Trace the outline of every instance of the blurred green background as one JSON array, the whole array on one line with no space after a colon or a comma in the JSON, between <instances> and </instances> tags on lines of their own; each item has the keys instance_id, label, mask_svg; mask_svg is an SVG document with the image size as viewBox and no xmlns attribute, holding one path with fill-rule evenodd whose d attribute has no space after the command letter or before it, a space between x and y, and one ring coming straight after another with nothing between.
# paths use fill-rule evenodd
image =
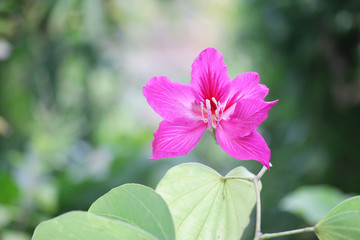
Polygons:
<instances>
[{"instance_id":1,"label":"blurred green background","mask_svg":"<svg viewBox=\"0 0 360 240\"><path fill-rule=\"evenodd\" d=\"M226 155L207 132L195 150L185 157L150 161L152 134L161 120L148 104L142 94L142 88L152 76L167 75L171 80L189 83L192 62L205 47L214 47L222 52L232 78L244 71L260 72L261 81L270 88L269 100L279 99L279 103L273 107L267 120L259 129L272 150L272 169L263 178L262 200L263 204L263 232L274 232L304 227L317 221L328 210L345 197L360 194L360 0L298 0L294 1L272 0L202 0L198 1L164 0L64 0L58 1L0 0L0 240L28 240L39 222L71 210L87 210L91 203L112 188L128 182L135 182L154 187L169 168L182 162L197 161L213 167L222 174L239 165L243 165L256 174L262 166L257 162L236 160ZM316 239L312 233L278 239ZM243 239L252 239L254 226L252 222Z\"/></svg>"}]
</instances>

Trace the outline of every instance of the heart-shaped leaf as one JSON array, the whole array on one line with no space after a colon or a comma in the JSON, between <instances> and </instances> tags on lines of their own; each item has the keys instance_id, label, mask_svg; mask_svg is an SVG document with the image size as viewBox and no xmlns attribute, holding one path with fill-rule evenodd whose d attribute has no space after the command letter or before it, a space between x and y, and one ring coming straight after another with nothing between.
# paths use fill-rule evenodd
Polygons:
<instances>
[{"instance_id":1,"label":"heart-shaped leaf","mask_svg":"<svg viewBox=\"0 0 360 240\"><path fill-rule=\"evenodd\" d=\"M152 234L162 240L173 240L175 237L175 233L174 226L170 212L165 202L158 193L156 193L153 189L137 184L125 184L112 190L94 202L90 207L89 212L126 221Z\"/></svg>"},{"instance_id":2,"label":"heart-shaped leaf","mask_svg":"<svg viewBox=\"0 0 360 240\"><path fill-rule=\"evenodd\" d=\"M360 196L357 196L344 201L331 210L315 227L315 232L319 239L322 240L354 239L360 239Z\"/></svg>"},{"instance_id":3,"label":"heart-shaped leaf","mask_svg":"<svg viewBox=\"0 0 360 240\"><path fill-rule=\"evenodd\" d=\"M95 240L99 239L104 240L129 240L143 240L147 239L152 240L171 240L175 239L175 231L171 215L166 203L159 194L152 189L138 184L126 184L114 189L113 189L93 203L88 212L71 212L42 223L35 230L32 240L61 240Z\"/></svg>"},{"instance_id":4,"label":"heart-shaped leaf","mask_svg":"<svg viewBox=\"0 0 360 240\"><path fill-rule=\"evenodd\" d=\"M167 202L174 220L177 240L206 239L224 239L229 240L236 239L240 239L244 229L248 225L251 212L256 202L256 197L253 185L250 179L255 176L243 167L236 168L224 177L212 169L204 165L197 163L188 163L174 167L168 171L164 177L157 186L156 190Z\"/></svg>"},{"instance_id":5,"label":"heart-shaped leaf","mask_svg":"<svg viewBox=\"0 0 360 240\"><path fill-rule=\"evenodd\" d=\"M94 214L86 212L75 211L67 213L48 221L41 223L35 230L32 240L85 240L125 240L129 239L140 240L157 240L158 238L133 225L130 224L123 221L115 220L107 218Z\"/></svg>"}]
</instances>

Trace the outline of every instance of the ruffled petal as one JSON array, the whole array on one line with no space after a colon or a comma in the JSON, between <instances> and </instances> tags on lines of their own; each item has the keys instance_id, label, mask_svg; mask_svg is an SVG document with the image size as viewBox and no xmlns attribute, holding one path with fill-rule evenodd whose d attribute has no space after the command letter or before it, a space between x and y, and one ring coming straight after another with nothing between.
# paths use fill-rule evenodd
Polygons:
<instances>
[{"instance_id":1,"label":"ruffled petal","mask_svg":"<svg viewBox=\"0 0 360 240\"><path fill-rule=\"evenodd\" d=\"M233 157L237 159L244 160L248 160L252 159L258 161L268 168L269 168L269 165L271 153L270 150L265 141L260 134L256 131L254 131L250 134L244 137L234 138L231 132L226 132L222 127L218 127L216 131L216 137L219 144L226 153Z\"/></svg>"},{"instance_id":2,"label":"ruffled petal","mask_svg":"<svg viewBox=\"0 0 360 240\"><path fill-rule=\"evenodd\" d=\"M202 136L206 129L206 125L201 121L194 122L186 124L174 123L165 120L161 122L158 130L154 132L154 139L152 143L153 151L153 160L164 158L175 157L185 155L191 151L196 145L200 140Z\"/></svg>"},{"instance_id":3,"label":"ruffled petal","mask_svg":"<svg viewBox=\"0 0 360 240\"><path fill-rule=\"evenodd\" d=\"M266 102L261 100L255 99L241 99L236 105L234 112L229 120L225 120L220 123L222 127L223 131L231 133L234 138L241 137L248 135L252 132L257 129L262 122L267 119L269 110L278 102L278 100L270 102Z\"/></svg>"},{"instance_id":4,"label":"ruffled petal","mask_svg":"<svg viewBox=\"0 0 360 240\"><path fill-rule=\"evenodd\" d=\"M214 97L218 101L224 103L229 93L230 82L230 78L227 72L226 64L223 60L222 55L219 51L213 48L207 48L199 54L192 65L191 80L190 85L196 93L194 94L197 100L201 102L205 102L206 98L210 100Z\"/></svg>"},{"instance_id":5,"label":"ruffled petal","mask_svg":"<svg viewBox=\"0 0 360 240\"><path fill-rule=\"evenodd\" d=\"M161 76L150 78L147 84L143 89L143 93L151 107L162 117L166 120L173 121L182 119L184 121L195 118L194 114L192 110L192 106L195 100L190 86L185 84L170 81L167 77Z\"/></svg>"},{"instance_id":6,"label":"ruffled petal","mask_svg":"<svg viewBox=\"0 0 360 240\"><path fill-rule=\"evenodd\" d=\"M228 95L231 97L228 101L228 107L232 106L236 102L241 99L245 99L249 98L263 100L267 95L269 91L269 89L263 84L259 84L260 78L259 74L255 72L247 72L239 75L232 81L230 85L231 87L231 93Z\"/></svg>"}]
</instances>

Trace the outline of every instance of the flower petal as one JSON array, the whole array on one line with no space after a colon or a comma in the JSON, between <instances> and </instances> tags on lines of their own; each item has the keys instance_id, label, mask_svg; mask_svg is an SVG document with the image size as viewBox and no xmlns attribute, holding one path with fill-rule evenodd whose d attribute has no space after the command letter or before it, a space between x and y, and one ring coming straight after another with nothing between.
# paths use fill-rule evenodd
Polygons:
<instances>
[{"instance_id":1,"label":"flower petal","mask_svg":"<svg viewBox=\"0 0 360 240\"><path fill-rule=\"evenodd\" d=\"M171 121L178 119L193 119L192 105L195 100L190 86L185 84L170 81L167 77L161 76L150 78L147 84L143 89L143 93L151 107L162 117L166 120Z\"/></svg>"},{"instance_id":2,"label":"flower petal","mask_svg":"<svg viewBox=\"0 0 360 240\"><path fill-rule=\"evenodd\" d=\"M278 102L278 100L270 102L266 102L261 100L255 99L241 99L236 105L234 112L229 120L225 120L220 123L224 132L231 132L233 137L237 138L238 137L242 137L248 135L252 132L257 129L262 122L267 119L269 110Z\"/></svg>"},{"instance_id":3,"label":"flower petal","mask_svg":"<svg viewBox=\"0 0 360 240\"><path fill-rule=\"evenodd\" d=\"M232 81L230 85L231 87L231 92L229 96L232 98L228 100L228 106L230 107L240 99L244 99L251 98L262 100L266 97L269 91L269 89L263 84L259 84L260 78L259 74L255 72L247 72L239 75Z\"/></svg>"},{"instance_id":4,"label":"flower petal","mask_svg":"<svg viewBox=\"0 0 360 240\"><path fill-rule=\"evenodd\" d=\"M198 101L203 102L207 99L211 100L213 96L217 101L224 103L228 95L229 91L230 78L227 72L226 64L223 60L222 55L219 51L213 48L207 48L199 54L192 65L191 80L190 84L196 92L195 96Z\"/></svg>"},{"instance_id":5,"label":"flower petal","mask_svg":"<svg viewBox=\"0 0 360 240\"><path fill-rule=\"evenodd\" d=\"M270 150L265 141L260 134L256 131L254 131L250 134L246 136L242 137L234 138L231 132L226 132L221 126L216 129L216 137L219 144L225 152L236 159L247 160L253 159L258 161L268 168L269 168L269 165L271 153Z\"/></svg>"},{"instance_id":6,"label":"flower petal","mask_svg":"<svg viewBox=\"0 0 360 240\"><path fill-rule=\"evenodd\" d=\"M165 121L161 122L158 130L154 132L154 139L152 144L153 148L153 156L151 159L155 160L156 159L173 157L185 155L191 151L194 148L201 138L206 129L206 125L201 121L194 122L185 124L175 123L163 120Z\"/></svg>"}]
</instances>

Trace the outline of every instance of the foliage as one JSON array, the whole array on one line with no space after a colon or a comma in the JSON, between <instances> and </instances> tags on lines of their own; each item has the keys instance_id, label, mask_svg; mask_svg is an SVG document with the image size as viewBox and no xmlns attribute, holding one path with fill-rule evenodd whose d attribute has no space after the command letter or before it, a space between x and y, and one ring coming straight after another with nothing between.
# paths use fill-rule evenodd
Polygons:
<instances>
[{"instance_id":1,"label":"foliage","mask_svg":"<svg viewBox=\"0 0 360 240\"><path fill-rule=\"evenodd\" d=\"M326 215L320 222L316 224L315 231L320 240L333 240L341 238L342 239L358 239L360 236L360 228L359 230L360 222L360 195L346 200L339 204Z\"/></svg>"},{"instance_id":2,"label":"foliage","mask_svg":"<svg viewBox=\"0 0 360 240\"><path fill-rule=\"evenodd\" d=\"M260 173L256 176L247 171L244 167L235 168L230 173L223 177L214 170L204 165L196 163L188 163L174 167L168 171L157 187L156 191L144 186L136 184L126 184L112 190L93 203L88 212L74 211L41 223L35 230L32 240L53 239L104 239L108 240L125 239L147 239L151 240L174 239L223 239L232 240L239 239L243 233L244 228L249 224L249 217L256 200L258 207L260 190L254 181L261 177ZM340 238L355 239L360 238L360 196L356 196L341 203L329 212L316 226L292 231L267 234L262 234L260 228L256 231L255 239L264 239L306 232L314 232L322 240L331 240ZM256 235L260 230L260 236ZM261 219L257 217L257 221Z\"/></svg>"},{"instance_id":3,"label":"foliage","mask_svg":"<svg viewBox=\"0 0 360 240\"><path fill-rule=\"evenodd\" d=\"M112 190L94 202L88 212L73 211L42 223L35 230L32 240L53 239L147 239L175 239L175 228L176 230L176 239L207 239L216 237L216 239L240 239L244 229L249 223L249 216L255 204L255 192L251 180L255 176L242 167L236 168L223 177L214 170L204 165L196 163L187 163L175 167L169 170L157 187L156 191L144 186L135 184L126 184Z\"/></svg>"},{"instance_id":4,"label":"foliage","mask_svg":"<svg viewBox=\"0 0 360 240\"><path fill-rule=\"evenodd\" d=\"M204 165L196 163L188 163L171 168L157 186L156 190L165 200L168 204L173 217L176 230L176 239L239 239L242 235L244 230L249 223L250 214L255 204L255 192L252 184L250 181L253 175L243 167L239 167L232 170L224 177L212 169Z\"/></svg>"},{"instance_id":5,"label":"foliage","mask_svg":"<svg viewBox=\"0 0 360 240\"><path fill-rule=\"evenodd\" d=\"M108 193L94 202L90 207L89 212L104 216L121 220L128 222L150 233L154 236L161 240L170 239L175 239L175 233L172 218L168 208L164 200L150 188L147 188L141 185L127 184L112 190Z\"/></svg>"},{"instance_id":6,"label":"foliage","mask_svg":"<svg viewBox=\"0 0 360 240\"><path fill-rule=\"evenodd\" d=\"M174 239L175 235L173 223L168 207L161 197L153 190L142 185L130 184L126 184L112 190L93 203L88 212L73 211L60 216L51 220L44 222L37 227L32 238L33 240L52 239L104 239L108 240L125 239L131 239L138 240L142 239L155 240L169 240Z\"/></svg>"},{"instance_id":7,"label":"foliage","mask_svg":"<svg viewBox=\"0 0 360 240\"><path fill-rule=\"evenodd\" d=\"M117 220L111 220L110 218L106 218L87 212L78 212L74 211L74 212L67 213L52 220L41 224L35 231L32 239L37 240L53 239L57 240L66 239L74 240L81 239L102 239L107 240L130 239L138 240L142 239L147 240L156 240L156 238L150 234L139 229L125 222Z\"/></svg>"}]
</instances>

